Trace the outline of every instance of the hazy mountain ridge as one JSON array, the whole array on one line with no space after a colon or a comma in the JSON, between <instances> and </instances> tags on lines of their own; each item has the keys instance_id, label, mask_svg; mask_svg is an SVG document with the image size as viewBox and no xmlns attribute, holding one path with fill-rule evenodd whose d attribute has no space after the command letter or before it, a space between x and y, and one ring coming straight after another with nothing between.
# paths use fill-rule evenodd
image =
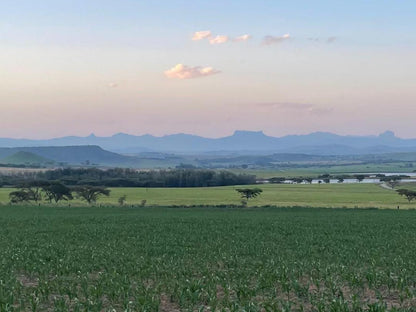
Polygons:
<instances>
[{"instance_id":1,"label":"hazy mountain ridge","mask_svg":"<svg viewBox=\"0 0 416 312\"><path fill-rule=\"evenodd\" d=\"M220 138L208 138L187 134L173 134L159 137L146 134L137 136L121 133L108 137L98 137L93 134L83 137L71 136L46 140L35 140L0 138L0 147L8 147L59 146L96 145L106 150L119 153L166 152L183 153L230 152L251 153L255 152L264 153L282 152L315 154L322 155L344 155L416 151L416 139L404 139L396 137L393 132L387 131L377 136L344 136L326 132L316 132L305 135L289 135L281 137L266 136L262 131L235 131L233 135Z\"/></svg>"}]
</instances>

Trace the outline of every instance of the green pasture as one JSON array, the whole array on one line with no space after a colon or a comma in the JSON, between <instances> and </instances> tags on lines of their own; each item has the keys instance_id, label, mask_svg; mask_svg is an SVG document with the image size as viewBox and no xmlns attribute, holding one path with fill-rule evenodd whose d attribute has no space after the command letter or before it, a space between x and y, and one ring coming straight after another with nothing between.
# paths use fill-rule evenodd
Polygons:
<instances>
[{"instance_id":1,"label":"green pasture","mask_svg":"<svg viewBox=\"0 0 416 312\"><path fill-rule=\"evenodd\" d=\"M411 312L416 310L416 211L348 209L262 208L229 209L209 207L205 208L58 207L32 206L0 206L0 312L83 311L96 312L119 311L155 312L204 311L260 311L379 312Z\"/></svg>"},{"instance_id":2,"label":"green pasture","mask_svg":"<svg viewBox=\"0 0 416 312\"><path fill-rule=\"evenodd\" d=\"M398 204L402 209L411 208L416 208L416 201L409 203L395 192L375 184L355 184L269 184L241 187L260 187L264 192L257 198L249 201L249 206L262 206L266 205L287 206L330 207L338 207L361 208L365 207L396 208ZM111 196L100 198L97 204L118 205L118 198L127 195L126 205L138 205L145 199L148 206L179 206L202 205L240 205L240 196L235 190L239 186L228 186L226 187L192 188L111 188ZM4 204L8 203L8 194L13 189L5 188L0 188L0 202ZM81 201L77 199L72 201L70 205L83 205ZM67 205L66 201L59 205Z\"/></svg>"}]
</instances>

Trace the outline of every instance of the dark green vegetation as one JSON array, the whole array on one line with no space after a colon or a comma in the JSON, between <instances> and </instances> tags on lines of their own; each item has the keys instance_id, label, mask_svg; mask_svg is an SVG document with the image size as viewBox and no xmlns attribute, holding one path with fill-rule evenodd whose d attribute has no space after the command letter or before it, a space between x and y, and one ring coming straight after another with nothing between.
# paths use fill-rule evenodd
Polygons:
<instances>
[{"instance_id":1,"label":"dark green vegetation","mask_svg":"<svg viewBox=\"0 0 416 312\"><path fill-rule=\"evenodd\" d=\"M228 171L218 171L202 169L181 169L140 171L129 169L118 168L105 170L94 168L81 168L77 169L71 168L60 169L34 172L29 172L25 174L4 175L0 175L0 185L8 185L17 186L24 184L43 181L54 182L59 182L68 186L79 185L104 186L113 187L199 187L254 184L256 180L255 176L243 174L235 174Z\"/></svg>"},{"instance_id":2,"label":"dark green vegetation","mask_svg":"<svg viewBox=\"0 0 416 312\"><path fill-rule=\"evenodd\" d=\"M240 194L242 198L248 199L255 198L263 192L263 190L258 188L248 188L242 189L240 188L235 190Z\"/></svg>"},{"instance_id":3,"label":"dark green vegetation","mask_svg":"<svg viewBox=\"0 0 416 312\"><path fill-rule=\"evenodd\" d=\"M86 185L88 186L79 186L74 189L76 196L82 200L86 201L88 204L95 203L98 199L99 197L104 196L109 196L111 191L107 189L102 187L96 186L90 186ZM124 198L123 202L126 199Z\"/></svg>"},{"instance_id":4,"label":"dark green vegetation","mask_svg":"<svg viewBox=\"0 0 416 312\"><path fill-rule=\"evenodd\" d=\"M403 189L398 189L397 192L399 194L402 196L406 197L409 202L416 198L416 191L411 190L401 188Z\"/></svg>"},{"instance_id":5,"label":"dark green vegetation","mask_svg":"<svg viewBox=\"0 0 416 312\"><path fill-rule=\"evenodd\" d=\"M80 195L81 187L79 189L73 190L66 186L58 182L52 182L34 181L21 186L18 189L9 193L10 202L12 203L33 202L37 203L44 200L50 203L54 202L56 205L59 201L66 200L64 201L72 200L73 198L72 192L75 191L84 199L86 199L85 196ZM86 187L83 187L84 191Z\"/></svg>"},{"instance_id":6,"label":"dark green vegetation","mask_svg":"<svg viewBox=\"0 0 416 312\"><path fill-rule=\"evenodd\" d=\"M21 186L16 190L9 193L10 203L14 204L25 203L39 203L43 200L50 203L54 202L56 204L61 201L68 201L74 199L73 193L75 193L75 197L83 201L85 201L89 204L96 203L97 199L102 196L110 196L110 190L104 187L84 185L85 186L77 186L70 188L58 182L33 181Z\"/></svg>"},{"instance_id":7,"label":"dark green vegetation","mask_svg":"<svg viewBox=\"0 0 416 312\"><path fill-rule=\"evenodd\" d=\"M0 311L114 311L250 311L416 311L416 211L304 209L244 209L94 208L30 207L9 206L0 208Z\"/></svg>"}]
</instances>

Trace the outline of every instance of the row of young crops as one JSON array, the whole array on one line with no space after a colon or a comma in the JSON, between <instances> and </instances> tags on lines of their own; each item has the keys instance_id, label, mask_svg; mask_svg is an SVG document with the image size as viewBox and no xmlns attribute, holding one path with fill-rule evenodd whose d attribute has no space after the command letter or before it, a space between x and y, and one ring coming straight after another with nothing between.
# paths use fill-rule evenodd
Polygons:
<instances>
[{"instance_id":1,"label":"row of young crops","mask_svg":"<svg viewBox=\"0 0 416 312\"><path fill-rule=\"evenodd\" d=\"M12 206L0 208L0 311L260 311L416 311L416 211L281 208L277 209L201 209L146 208L140 209L116 208L81 208Z\"/></svg>"}]
</instances>

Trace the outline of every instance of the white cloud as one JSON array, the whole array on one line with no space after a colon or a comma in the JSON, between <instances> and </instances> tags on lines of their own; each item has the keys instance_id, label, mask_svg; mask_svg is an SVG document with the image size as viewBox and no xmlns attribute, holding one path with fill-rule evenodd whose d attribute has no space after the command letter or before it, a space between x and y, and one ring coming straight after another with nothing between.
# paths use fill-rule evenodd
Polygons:
<instances>
[{"instance_id":1,"label":"white cloud","mask_svg":"<svg viewBox=\"0 0 416 312\"><path fill-rule=\"evenodd\" d=\"M110 88L115 88L119 86L119 84L115 82L111 82L106 85Z\"/></svg>"},{"instance_id":2,"label":"white cloud","mask_svg":"<svg viewBox=\"0 0 416 312\"><path fill-rule=\"evenodd\" d=\"M222 35L216 35L218 36L209 39L210 44L214 45L215 44L220 44L224 43L228 41L228 36Z\"/></svg>"},{"instance_id":3,"label":"white cloud","mask_svg":"<svg viewBox=\"0 0 416 312\"><path fill-rule=\"evenodd\" d=\"M264 45L268 45L277 44L282 42L291 38L290 34L285 34L281 36L265 36L263 39L262 44Z\"/></svg>"},{"instance_id":4,"label":"white cloud","mask_svg":"<svg viewBox=\"0 0 416 312\"><path fill-rule=\"evenodd\" d=\"M205 39L208 39L212 37L212 35L211 31L207 30L208 31L198 31L193 34L192 40L197 41Z\"/></svg>"},{"instance_id":5,"label":"white cloud","mask_svg":"<svg viewBox=\"0 0 416 312\"><path fill-rule=\"evenodd\" d=\"M193 41L208 40L210 44L214 45L217 44L222 44L227 42L231 40L229 36L225 35L216 35L214 36L211 31L207 30L208 31L198 31L194 33L192 39ZM249 40L252 36L248 34L244 34L242 35L237 37L233 39L232 40L232 41L237 42L241 42Z\"/></svg>"},{"instance_id":6,"label":"white cloud","mask_svg":"<svg viewBox=\"0 0 416 312\"><path fill-rule=\"evenodd\" d=\"M239 36L233 39L233 41L238 42L246 41L250 39L251 37L252 36L248 34L244 34L244 35Z\"/></svg>"},{"instance_id":7,"label":"white cloud","mask_svg":"<svg viewBox=\"0 0 416 312\"><path fill-rule=\"evenodd\" d=\"M202 66L191 67L181 64L177 64L172 68L168 70L167 69L164 73L167 78L176 79L190 79L195 78L204 77L220 73L220 71L213 69L215 68L209 67L200 67Z\"/></svg>"}]
</instances>

